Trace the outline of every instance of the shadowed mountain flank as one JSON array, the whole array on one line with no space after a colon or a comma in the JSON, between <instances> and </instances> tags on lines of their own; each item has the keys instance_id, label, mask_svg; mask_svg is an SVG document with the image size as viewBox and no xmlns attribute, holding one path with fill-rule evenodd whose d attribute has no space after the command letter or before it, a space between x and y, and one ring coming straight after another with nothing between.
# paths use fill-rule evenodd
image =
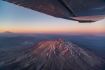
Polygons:
<instances>
[{"instance_id":1,"label":"shadowed mountain flank","mask_svg":"<svg viewBox=\"0 0 105 70\"><path fill-rule=\"evenodd\" d=\"M68 42L61 39L56 40L42 41L38 43L37 44L30 48L21 49L21 50L14 51L14 53L9 52L8 55L12 55L10 57L0 58L0 70L102 70L102 68L104 64L104 60L101 58L97 56L91 52L87 50L83 49L76 45L71 42ZM0 55L0 57L3 56L5 56L5 54L1 54L3 55Z\"/></svg>"}]
</instances>

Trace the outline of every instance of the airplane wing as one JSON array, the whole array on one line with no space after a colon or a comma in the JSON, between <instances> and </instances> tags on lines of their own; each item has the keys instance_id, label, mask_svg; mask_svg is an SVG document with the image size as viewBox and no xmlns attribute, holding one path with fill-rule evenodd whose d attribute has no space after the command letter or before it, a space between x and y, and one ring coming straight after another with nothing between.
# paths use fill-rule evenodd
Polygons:
<instances>
[{"instance_id":1,"label":"airplane wing","mask_svg":"<svg viewBox=\"0 0 105 70\"><path fill-rule=\"evenodd\" d=\"M16 4L17 5L21 6L34 10L45 13L46 14L51 15L57 17L63 18L71 20L79 21L80 22L84 22L82 23L87 22L94 22L105 18L105 0L2 0L5 1Z\"/></svg>"}]
</instances>

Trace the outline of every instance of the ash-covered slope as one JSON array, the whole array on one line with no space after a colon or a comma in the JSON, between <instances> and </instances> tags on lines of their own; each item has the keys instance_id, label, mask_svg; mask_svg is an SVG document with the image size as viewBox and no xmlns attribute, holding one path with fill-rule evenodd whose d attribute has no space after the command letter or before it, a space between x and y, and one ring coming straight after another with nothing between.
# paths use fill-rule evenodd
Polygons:
<instances>
[{"instance_id":1,"label":"ash-covered slope","mask_svg":"<svg viewBox=\"0 0 105 70\"><path fill-rule=\"evenodd\" d=\"M3 62L1 63L0 64L0 70L102 70L104 64L104 60L102 59L90 52L81 48L74 44L70 42L67 42L63 40L59 39L60 40L56 40L44 41L40 42L36 45L28 49L22 49L22 50L18 52L13 54L13 53L11 54L15 56L13 58L11 57L7 59L7 57L6 57L3 59L0 58L0 62Z\"/></svg>"}]
</instances>

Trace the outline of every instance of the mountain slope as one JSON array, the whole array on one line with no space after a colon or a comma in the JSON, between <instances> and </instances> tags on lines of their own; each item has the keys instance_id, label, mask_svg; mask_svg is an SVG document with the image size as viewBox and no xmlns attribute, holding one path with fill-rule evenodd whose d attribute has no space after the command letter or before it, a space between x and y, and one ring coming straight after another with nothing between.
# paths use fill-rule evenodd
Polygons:
<instances>
[{"instance_id":1,"label":"mountain slope","mask_svg":"<svg viewBox=\"0 0 105 70\"><path fill-rule=\"evenodd\" d=\"M64 41L65 40L58 39L58 40L42 41L40 42L36 45L30 48L23 49L17 52L15 51L16 52L8 55L12 55L14 57L8 57L8 61L6 56L4 59L0 59L0 60L4 61L0 66L0 70L102 70L102 68L104 64L104 60L99 57L95 55L91 52L83 49L74 44L73 43ZM11 59L12 58L14 59Z\"/></svg>"}]
</instances>

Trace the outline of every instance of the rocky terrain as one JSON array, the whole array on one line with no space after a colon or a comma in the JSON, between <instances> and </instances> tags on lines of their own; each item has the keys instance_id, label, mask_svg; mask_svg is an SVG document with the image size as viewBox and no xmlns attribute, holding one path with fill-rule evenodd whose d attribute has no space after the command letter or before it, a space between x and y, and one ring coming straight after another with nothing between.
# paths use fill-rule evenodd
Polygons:
<instances>
[{"instance_id":1,"label":"rocky terrain","mask_svg":"<svg viewBox=\"0 0 105 70\"><path fill-rule=\"evenodd\" d=\"M93 53L92 52L87 50L87 49L80 48L80 47L76 45L71 42L68 42L61 39L57 39L59 40L55 40L43 41L39 42L31 47L25 48L17 48L9 50L4 50L0 51L0 70L103 70L104 64L104 60L101 58L97 56Z\"/></svg>"}]
</instances>

